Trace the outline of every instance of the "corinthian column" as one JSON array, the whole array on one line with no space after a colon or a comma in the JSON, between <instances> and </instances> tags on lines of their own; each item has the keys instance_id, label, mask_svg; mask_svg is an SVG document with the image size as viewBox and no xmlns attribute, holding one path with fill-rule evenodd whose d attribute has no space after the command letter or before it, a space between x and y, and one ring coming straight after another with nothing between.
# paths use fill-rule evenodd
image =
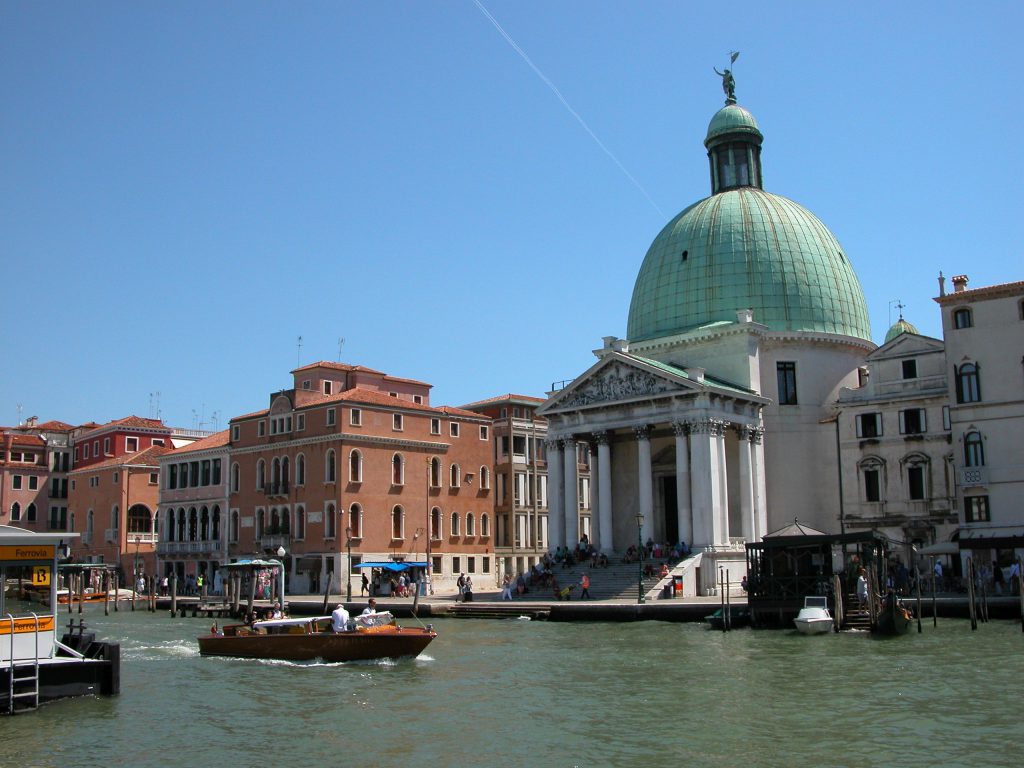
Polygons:
<instances>
[{"instance_id":1,"label":"corinthian column","mask_svg":"<svg viewBox=\"0 0 1024 768\"><path fill-rule=\"evenodd\" d=\"M751 429L746 426L741 426L736 429L739 437L739 473L740 507L742 530L742 534L747 542L755 541L755 524L753 504L754 494L754 487L751 460Z\"/></svg>"},{"instance_id":2,"label":"corinthian column","mask_svg":"<svg viewBox=\"0 0 1024 768\"><path fill-rule=\"evenodd\" d=\"M598 444L598 481L600 486L598 496L598 524L600 548L602 552L611 553L613 549L613 536L612 483L609 433L604 432L594 434Z\"/></svg>"},{"instance_id":3,"label":"corinthian column","mask_svg":"<svg viewBox=\"0 0 1024 768\"><path fill-rule=\"evenodd\" d=\"M692 523L690 475L689 460L689 430L687 425L683 423L673 423L673 429L675 434L677 515L679 538L692 545L693 527Z\"/></svg>"},{"instance_id":4,"label":"corinthian column","mask_svg":"<svg viewBox=\"0 0 1024 768\"><path fill-rule=\"evenodd\" d=\"M654 525L653 514L653 482L650 441L649 436L650 430L648 426L635 427L638 446L638 475L639 497L639 513L643 515L643 522L641 535L644 543L653 538Z\"/></svg>"},{"instance_id":5,"label":"corinthian column","mask_svg":"<svg viewBox=\"0 0 1024 768\"><path fill-rule=\"evenodd\" d=\"M562 484L562 457L560 440L545 440L548 474L548 506L549 510L548 519L548 548L552 549L565 545L565 526L564 503Z\"/></svg>"},{"instance_id":6,"label":"corinthian column","mask_svg":"<svg viewBox=\"0 0 1024 768\"><path fill-rule=\"evenodd\" d=\"M571 436L563 439L564 481L564 501L565 537L567 546L575 547L579 539L578 467L578 463L575 440Z\"/></svg>"}]
</instances>

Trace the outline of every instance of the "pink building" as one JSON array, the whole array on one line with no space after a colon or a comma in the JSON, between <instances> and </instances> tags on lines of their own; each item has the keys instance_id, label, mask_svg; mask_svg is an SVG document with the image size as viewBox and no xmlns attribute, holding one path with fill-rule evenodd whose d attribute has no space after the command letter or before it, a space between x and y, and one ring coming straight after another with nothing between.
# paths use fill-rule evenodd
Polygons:
<instances>
[{"instance_id":1,"label":"pink building","mask_svg":"<svg viewBox=\"0 0 1024 768\"><path fill-rule=\"evenodd\" d=\"M293 370L294 388L271 394L269 408L230 420L229 521L229 550L233 559L285 552L289 592L321 592L330 584L333 592L344 592L346 580L358 586L361 562L398 561L430 563L432 583L453 583L461 572L473 574L479 583L494 579L491 419L471 411L429 405L430 385L358 366L322 361Z\"/></svg>"}]
</instances>

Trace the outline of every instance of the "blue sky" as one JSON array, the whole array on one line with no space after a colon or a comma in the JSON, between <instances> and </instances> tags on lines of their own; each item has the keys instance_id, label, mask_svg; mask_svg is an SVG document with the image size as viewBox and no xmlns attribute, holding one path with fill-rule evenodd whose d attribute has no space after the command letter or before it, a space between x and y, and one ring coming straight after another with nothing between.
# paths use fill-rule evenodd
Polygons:
<instances>
[{"instance_id":1,"label":"blue sky","mask_svg":"<svg viewBox=\"0 0 1024 768\"><path fill-rule=\"evenodd\" d=\"M153 392L168 424L208 427L265 406L270 392L289 386L296 361L337 360L339 336L345 361L433 383L432 403L458 405L509 391L537 395L587 369L603 335L624 335L633 284L647 247L670 217L710 192L703 134L724 96L715 73L737 49L737 96L762 125L765 189L798 200L836 233L862 281L877 342L895 317L889 301L903 299L905 316L928 335L940 335L936 275L967 272L974 286L1024 279L1018 226L1023 209L1019 35L1024 5L1016 3L817 3L550 2L479 0L535 67L517 53L474 0L407 2L38 3L9 0L0 6L0 266L3 373L0 377L0 425L33 415L76 423L153 413Z\"/></svg>"}]
</instances>

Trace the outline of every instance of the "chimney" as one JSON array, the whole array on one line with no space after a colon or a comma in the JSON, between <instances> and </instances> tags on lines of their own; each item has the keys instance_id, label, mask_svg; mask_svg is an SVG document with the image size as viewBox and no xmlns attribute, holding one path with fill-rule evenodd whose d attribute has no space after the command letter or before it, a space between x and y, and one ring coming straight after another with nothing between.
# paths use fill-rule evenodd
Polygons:
<instances>
[{"instance_id":1,"label":"chimney","mask_svg":"<svg viewBox=\"0 0 1024 768\"><path fill-rule=\"evenodd\" d=\"M705 378L705 369L700 367L692 367L685 369L688 377L698 383L703 383Z\"/></svg>"},{"instance_id":2,"label":"chimney","mask_svg":"<svg viewBox=\"0 0 1024 768\"><path fill-rule=\"evenodd\" d=\"M967 275L958 275L951 278L952 279L955 294L966 290L969 281Z\"/></svg>"},{"instance_id":3,"label":"chimney","mask_svg":"<svg viewBox=\"0 0 1024 768\"><path fill-rule=\"evenodd\" d=\"M943 298L946 294L945 287L945 278L940 270L938 278L939 288L939 296Z\"/></svg>"},{"instance_id":4,"label":"chimney","mask_svg":"<svg viewBox=\"0 0 1024 768\"><path fill-rule=\"evenodd\" d=\"M752 309L743 309L738 311L737 312L737 322L740 324L748 324L753 322L753 314L754 314Z\"/></svg>"}]
</instances>

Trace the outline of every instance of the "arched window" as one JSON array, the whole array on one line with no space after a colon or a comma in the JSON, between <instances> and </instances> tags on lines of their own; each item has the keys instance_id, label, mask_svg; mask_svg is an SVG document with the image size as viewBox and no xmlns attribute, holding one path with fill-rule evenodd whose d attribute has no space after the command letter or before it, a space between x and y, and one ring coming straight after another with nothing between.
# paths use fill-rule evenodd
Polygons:
<instances>
[{"instance_id":1,"label":"arched window","mask_svg":"<svg viewBox=\"0 0 1024 768\"><path fill-rule=\"evenodd\" d=\"M485 466L481 466L479 471L480 479L480 488L487 491L490 487L490 475L489 468Z\"/></svg>"},{"instance_id":2,"label":"arched window","mask_svg":"<svg viewBox=\"0 0 1024 768\"><path fill-rule=\"evenodd\" d=\"M286 493L290 477L290 462L288 457L283 457L281 461L281 477L282 491Z\"/></svg>"},{"instance_id":3,"label":"arched window","mask_svg":"<svg viewBox=\"0 0 1024 768\"><path fill-rule=\"evenodd\" d=\"M173 509L168 509L165 514L165 525L164 534L168 541L175 541L175 514Z\"/></svg>"},{"instance_id":4,"label":"arched window","mask_svg":"<svg viewBox=\"0 0 1024 768\"><path fill-rule=\"evenodd\" d=\"M265 522L265 514L262 509L257 511L256 518L256 538L259 539L264 536Z\"/></svg>"},{"instance_id":5,"label":"arched window","mask_svg":"<svg viewBox=\"0 0 1024 768\"><path fill-rule=\"evenodd\" d=\"M352 504L349 513L349 521L348 526L351 530L351 538L362 538L362 510L360 504Z\"/></svg>"},{"instance_id":6,"label":"arched window","mask_svg":"<svg viewBox=\"0 0 1024 768\"><path fill-rule=\"evenodd\" d=\"M405 464L404 457L399 452L393 455L392 464L392 484L398 486L404 485L404 474Z\"/></svg>"},{"instance_id":7,"label":"arched window","mask_svg":"<svg viewBox=\"0 0 1024 768\"><path fill-rule=\"evenodd\" d=\"M239 531L240 523L238 510L231 512L231 519L230 540L236 543L239 539Z\"/></svg>"},{"instance_id":8,"label":"arched window","mask_svg":"<svg viewBox=\"0 0 1024 768\"><path fill-rule=\"evenodd\" d=\"M208 508L204 506L201 510L200 515L200 533L199 540L206 541L210 540L209 534L210 530L210 521Z\"/></svg>"},{"instance_id":9,"label":"arched window","mask_svg":"<svg viewBox=\"0 0 1024 768\"><path fill-rule=\"evenodd\" d=\"M437 457L431 458L430 467L430 486L436 488L441 486L441 462Z\"/></svg>"},{"instance_id":10,"label":"arched window","mask_svg":"<svg viewBox=\"0 0 1024 768\"><path fill-rule=\"evenodd\" d=\"M430 538L433 540L439 540L442 536L442 515L441 511L437 506L431 509L430 528Z\"/></svg>"},{"instance_id":11,"label":"arched window","mask_svg":"<svg viewBox=\"0 0 1024 768\"><path fill-rule=\"evenodd\" d=\"M929 473L930 463L928 457L922 454L912 454L903 460L907 492L907 499L911 501L922 501L928 498L930 471Z\"/></svg>"},{"instance_id":12,"label":"arched window","mask_svg":"<svg viewBox=\"0 0 1024 768\"><path fill-rule=\"evenodd\" d=\"M115 531L119 530L119 522L120 518L118 505L114 505L112 509L111 516L111 528Z\"/></svg>"},{"instance_id":13,"label":"arched window","mask_svg":"<svg viewBox=\"0 0 1024 768\"><path fill-rule=\"evenodd\" d=\"M305 528L306 524L305 517L305 510L300 506L296 511L295 539L305 539Z\"/></svg>"},{"instance_id":14,"label":"arched window","mask_svg":"<svg viewBox=\"0 0 1024 768\"><path fill-rule=\"evenodd\" d=\"M862 501L874 503L883 501L885 483L884 470L884 463L876 457L868 457L860 462L858 466L861 476Z\"/></svg>"},{"instance_id":15,"label":"arched window","mask_svg":"<svg viewBox=\"0 0 1024 768\"><path fill-rule=\"evenodd\" d=\"M979 372L979 366L974 363L965 363L960 366L956 376L956 394L958 403L981 402Z\"/></svg>"},{"instance_id":16,"label":"arched window","mask_svg":"<svg viewBox=\"0 0 1024 768\"><path fill-rule=\"evenodd\" d=\"M282 480L281 464L279 458L275 457L272 461L271 484L275 492L278 490Z\"/></svg>"},{"instance_id":17,"label":"arched window","mask_svg":"<svg viewBox=\"0 0 1024 768\"><path fill-rule=\"evenodd\" d=\"M358 449L354 449L350 452L349 469L349 481L353 483L361 483L363 478L363 458L361 453Z\"/></svg>"},{"instance_id":18,"label":"arched window","mask_svg":"<svg viewBox=\"0 0 1024 768\"><path fill-rule=\"evenodd\" d=\"M961 329L968 328L973 326L972 311L968 308L961 308L954 311L953 316L953 324L955 329Z\"/></svg>"},{"instance_id":19,"label":"arched window","mask_svg":"<svg viewBox=\"0 0 1024 768\"><path fill-rule=\"evenodd\" d=\"M221 535L221 514L219 504L214 506L212 516L212 541L220 541Z\"/></svg>"},{"instance_id":20,"label":"arched window","mask_svg":"<svg viewBox=\"0 0 1024 768\"><path fill-rule=\"evenodd\" d=\"M489 517L487 513L481 513L480 518L480 537L490 537L489 524Z\"/></svg>"},{"instance_id":21,"label":"arched window","mask_svg":"<svg viewBox=\"0 0 1024 768\"><path fill-rule=\"evenodd\" d=\"M465 525L466 531L466 536L475 536L475 520L473 512L467 512L466 515Z\"/></svg>"},{"instance_id":22,"label":"arched window","mask_svg":"<svg viewBox=\"0 0 1024 768\"><path fill-rule=\"evenodd\" d=\"M290 535L291 529L291 512L287 509L281 509L281 518L279 532L282 535L286 536Z\"/></svg>"},{"instance_id":23,"label":"arched window","mask_svg":"<svg viewBox=\"0 0 1024 768\"><path fill-rule=\"evenodd\" d=\"M240 468L238 464L234 463L231 469L231 492L238 493L240 489Z\"/></svg>"},{"instance_id":24,"label":"arched window","mask_svg":"<svg viewBox=\"0 0 1024 768\"><path fill-rule=\"evenodd\" d=\"M180 542L186 540L186 514L184 508L179 508L177 516L177 528L178 532L177 539Z\"/></svg>"},{"instance_id":25,"label":"arched window","mask_svg":"<svg viewBox=\"0 0 1024 768\"><path fill-rule=\"evenodd\" d=\"M460 486L461 473L459 465L453 463L450 468L450 487L455 488L461 487Z\"/></svg>"},{"instance_id":26,"label":"arched window","mask_svg":"<svg viewBox=\"0 0 1024 768\"><path fill-rule=\"evenodd\" d=\"M196 507L189 508L188 519L188 541L196 541L198 532L198 513Z\"/></svg>"},{"instance_id":27,"label":"arched window","mask_svg":"<svg viewBox=\"0 0 1024 768\"><path fill-rule=\"evenodd\" d=\"M400 505L396 505L393 509L392 514L392 539L404 539L404 510Z\"/></svg>"},{"instance_id":28,"label":"arched window","mask_svg":"<svg viewBox=\"0 0 1024 768\"><path fill-rule=\"evenodd\" d=\"M21 517L21 506L19 502L14 502L11 507L10 513L10 517L11 521L20 521Z\"/></svg>"},{"instance_id":29,"label":"arched window","mask_svg":"<svg viewBox=\"0 0 1024 768\"><path fill-rule=\"evenodd\" d=\"M326 509L324 518L325 524L325 538L332 539L336 537L336 511L333 504L328 504Z\"/></svg>"},{"instance_id":30,"label":"arched window","mask_svg":"<svg viewBox=\"0 0 1024 768\"><path fill-rule=\"evenodd\" d=\"M305 470L306 470L304 454L299 453L296 459L296 471L295 482L297 486L301 486L305 485Z\"/></svg>"},{"instance_id":31,"label":"arched window","mask_svg":"<svg viewBox=\"0 0 1024 768\"><path fill-rule=\"evenodd\" d=\"M457 512L453 512L451 515L450 524L450 536L459 536L459 516Z\"/></svg>"},{"instance_id":32,"label":"arched window","mask_svg":"<svg viewBox=\"0 0 1024 768\"><path fill-rule=\"evenodd\" d=\"M87 511L86 532L86 537L91 540L93 534L94 528L94 513L91 509Z\"/></svg>"},{"instance_id":33,"label":"arched window","mask_svg":"<svg viewBox=\"0 0 1024 768\"><path fill-rule=\"evenodd\" d=\"M966 434L964 438L964 463L966 467L980 467L985 465L983 439L979 432L973 431Z\"/></svg>"},{"instance_id":34,"label":"arched window","mask_svg":"<svg viewBox=\"0 0 1024 768\"><path fill-rule=\"evenodd\" d=\"M326 455L325 480L328 483L335 483L337 478L336 455L334 449L328 451Z\"/></svg>"},{"instance_id":35,"label":"arched window","mask_svg":"<svg viewBox=\"0 0 1024 768\"><path fill-rule=\"evenodd\" d=\"M259 459L257 463L257 484L256 488L261 490L265 488L265 484L266 476L265 478L266 467L263 459Z\"/></svg>"},{"instance_id":36,"label":"arched window","mask_svg":"<svg viewBox=\"0 0 1024 768\"><path fill-rule=\"evenodd\" d=\"M26 510L26 521L31 522L36 521L36 506L34 503L30 503Z\"/></svg>"}]
</instances>

